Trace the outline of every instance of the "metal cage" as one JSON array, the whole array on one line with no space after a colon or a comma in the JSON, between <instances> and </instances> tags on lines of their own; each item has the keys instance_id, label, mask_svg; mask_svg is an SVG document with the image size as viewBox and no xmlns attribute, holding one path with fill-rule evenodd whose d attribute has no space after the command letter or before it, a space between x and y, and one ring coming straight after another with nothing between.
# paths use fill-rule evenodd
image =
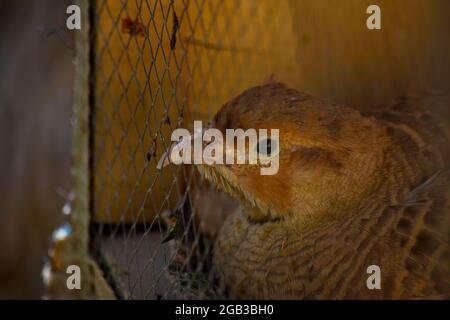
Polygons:
<instances>
[{"instance_id":1,"label":"metal cage","mask_svg":"<svg viewBox=\"0 0 450 320\"><path fill-rule=\"evenodd\" d=\"M431 54L424 51L428 44L437 48L448 45L425 42L427 32L440 32L441 26L432 21L440 21L418 0L405 11L397 1L384 2L385 21L399 19L407 26L412 25L417 38L399 38L393 42L380 33L369 33L364 27L365 1L353 2L339 12L340 2L314 3L309 1L247 0L113 0L79 1L83 18L83 29L76 33L76 79L74 117L74 199L66 206L67 222L62 237L56 236L44 272L49 298L163 299L168 298L227 298L226 292L211 268L210 253L214 238L227 212L236 209L237 204L199 179L192 166L171 166L159 172L156 168L158 160L171 143L170 136L174 129L180 127L191 129L193 120L208 121L225 102L248 87L270 81L280 81L339 102L362 107L387 100L411 85L425 80L431 83L442 83L441 72L428 72L439 61L446 59L445 50L434 50L443 54ZM82 278L82 290L67 290L66 265L80 265ZM424 13L430 24L426 31L408 23L417 17L415 11ZM370 66L388 66L379 69L375 78ZM390 58L377 54L390 49ZM356 39L361 40L357 48L351 45ZM387 60L398 61L397 65L387 64ZM408 59L403 59L405 52L409 52ZM354 18L358 12L362 19ZM357 82L359 90L353 90Z\"/></svg>"},{"instance_id":2,"label":"metal cage","mask_svg":"<svg viewBox=\"0 0 450 320\"><path fill-rule=\"evenodd\" d=\"M282 55L293 54L293 47L289 50L289 27L282 15L289 9L269 0L261 7L257 1L114 1L98 0L94 2L79 1L89 22L77 36L77 79L74 136L75 189L69 222L71 237L55 242L50 265L53 269L53 287L66 291L61 260L81 266L82 274L88 274L83 283L90 291L70 292L82 297L143 299L227 297L225 291L216 280L211 270L210 254L212 242L225 211L236 209L233 201L199 180L195 170L189 166L173 166L161 171L156 170L156 162L171 144L170 133L177 127L191 128L193 119L208 121L226 100L252 84L270 81L274 77L273 69L287 73L289 60L281 59ZM49 290L51 297L68 295L57 290ZM55 270L60 272L61 283L57 283ZM271 34L287 35L275 38Z\"/></svg>"}]
</instances>

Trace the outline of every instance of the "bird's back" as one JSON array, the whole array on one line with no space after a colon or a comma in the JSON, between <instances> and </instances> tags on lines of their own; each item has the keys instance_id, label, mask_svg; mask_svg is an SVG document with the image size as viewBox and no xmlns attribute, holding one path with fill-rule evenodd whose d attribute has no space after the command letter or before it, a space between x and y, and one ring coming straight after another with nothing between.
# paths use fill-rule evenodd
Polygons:
<instances>
[{"instance_id":1,"label":"bird's back","mask_svg":"<svg viewBox=\"0 0 450 320\"><path fill-rule=\"evenodd\" d=\"M442 93L434 93L428 92L423 94L405 96L392 102L388 105L375 108L369 114L378 119L392 129L392 134L398 138L402 136L407 137L399 140L400 145L406 142L417 148L419 157L423 157L423 167L429 170L426 173L431 174L437 169L444 169L449 167L450 163L450 95Z\"/></svg>"}]
</instances>

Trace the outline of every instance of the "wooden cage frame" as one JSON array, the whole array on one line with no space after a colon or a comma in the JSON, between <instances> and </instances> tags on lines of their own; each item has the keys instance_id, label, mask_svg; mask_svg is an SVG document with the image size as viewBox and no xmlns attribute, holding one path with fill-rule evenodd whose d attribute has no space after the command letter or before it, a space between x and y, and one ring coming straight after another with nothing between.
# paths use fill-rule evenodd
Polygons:
<instances>
[{"instance_id":1,"label":"wooden cage frame","mask_svg":"<svg viewBox=\"0 0 450 320\"><path fill-rule=\"evenodd\" d=\"M298 58L298 52L302 53L301 59L297 59L281 72L299 74L293 84L312 94L332 98L335 102L358 106L368 97L367 105L376 104L396 96L400 92L410 88L415 89L419 88L425 83L442 83L444 87L448 87L450 80L444 75L449 66L444 64L441 71L437 61L444 61L450 45L439 40L445 36L440 25L449 24L442 19L443 13L423 10L425 4L418 0L414 1L416 8L404 12L398 8L383 16L383 27L389 28L399 18L402 23L397 35L393 32L388 42L380 33L360 29L355 35L354 26L365 26L365 12L360 8L351 8L342 14L341 18L346 19L355 16L355 10L362 16L354 19L341 32L336 29L340 22L329 18L336 16L332 8L326 8L324 21L326 28L314 24L315 14L308 14L304 7L311 9L315 4L298 0L294 0L292 10L298 14L306 12L305 27L300 34L295 33L300 30L296 19L290 18L293 24L294 48L290 54L293 58ZM92 152L93 148L93 112L91 108L93 101L91 69L95 58L92 46L94 33L91 29L94 13L95 1L76 0L82 12L82 29L75 32L75 71L73 120L73 181L74 199L72 200L70 213L66 217L71 233L62 239L54 239L43 274L47 290L46 298L101 299L109 299L122 298L112 283L108 283L104 268L91 258L92 248L90 241L90 221L93 210L92 200L93 192ZM81 290L69 290L66 285L68 276L65 269L69 265L79 265L81 272ZM410 39L402 33L404 27L420 16L418 11L424 11L423 24L435 21L427 30L422 30L422 24L413 25L411 33L419 33L418 38ZM378 0L392 10L399 2ZM358 90L348 93L349 89L358 81L362 83ZM348 63L344 73L340 73L341 64L347 60L356 62ZM428 40L428 34L436 30L440 32L436 38ZM356 39L364 42L358 46L350 46ZM412 52L410 59L403 59L404 52ZM430 45L437 54L428 49L424 44ZM374 79L370 78L374 70L378 72ZM387 60L386 48L392 49ZM330 54L326 49L330 48L337 49ZM330 62L336 62L334 68L330 68ZM338 77L342 77L341 81L331 81ZM397 17L398 12L402 12L403 16ZM392 60L392 64L382 64ZM435 7L441 4L433 2ZM378 65L384 66L379 71ZM265 60L264 56L257 59Z\"/></svg>"},{"instance_id":2,"label":"wooden cage frame","mask_svg":"<svg viewBox=\"0 0 450 320\"><path fill-rule=\"evenodd\" d=\"M91 143L91 113L90 109L91 81L90 73L91 57L90 38L92 34L90 26L92 1L87 0L77 0L76 4L80 7L82 17L88 17L83 23L83 28L75 33L75 48L76 54L74 62L75 68L73 113L74 120L73 125L73 167L72 171L73 177L73 188L75 196L70 205L71 210L67 213L67 223L70 227L71 233L63 239L53 239L52 247L49 253L48 261L44 267L43 274L46 289L45 298L52 299L113 299L117 297L105 279L100 267L90 256L89 241L89 230L91 191L90 153ZM68 265L76 265L80 267L81 283L81 289L68 289L67 283L69 275L66 271Z\"/></svg>"}]
</instances>

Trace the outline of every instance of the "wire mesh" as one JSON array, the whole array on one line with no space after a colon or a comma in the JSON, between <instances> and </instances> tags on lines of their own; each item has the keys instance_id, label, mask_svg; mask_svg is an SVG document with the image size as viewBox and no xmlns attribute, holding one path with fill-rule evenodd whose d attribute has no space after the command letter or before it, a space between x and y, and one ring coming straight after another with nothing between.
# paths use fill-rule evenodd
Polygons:
<instances>
[{"instance_id":1,"label":"wire mesh","mask_svg":"<svg viewBox=\"0 0 450 320\"><path fill-rule=\"evenodd\" d=\"M170 137L173 130L179 127L191 129L194 120L208 121L223 104L247 88L272 81L283 82L294 88L365 111L409 91L417 90L425 83L433 87L448 86L448 21L443 2L414 1L406 8L401 1L379 1L383 8L383 32L368 31L365 24L368 1L350 0L344 5L339 1L269 0L90 0L91 36L89 41L90 55L90 90L79 90L90 92L90 151L90 182L82 182L82 190L89 185L89 195L90 205L90 252L102 269L104 276L119 298L132 299L205 298L227 298L227 293L214 274L211 258L215 237L226 215L237 208L237 204L202 181L192 166L169 166L161 171L155 170L158 160L171 144ZM83 202L78 212L84 227L85 206ZM84 154L76 150L80 159L80 168L84 169ZM84 133L84 125L78 127Z\"/></svg>"},{"instance_id":2,"label":"wire mesh","mask_svg":"<svg viewBox=\"0 0 450 320\"><path fill-rule=\"evenodd\" d=\"M145 299L226 297L226 293L214 277L210 259L214 238L226 212L236 208L236 204L198 179L195 169L189 166L171 166L161 171L156 170L157 160L170 145L170 133L178 127L191 128L194 119L208 121L224 102L247 87L279 77L289 82L289 56L294 54L290 29L289 3L265 0L263 7L258 0L239 1L193 0L118 1L98 0L92 6L92 29L91 46L93 53L92 92L92 190L91 249L119 298Z\"/></svg>"},{"instance_id":3,"label":"wire mesh","mask_svg":"<svg viewBox=\"0 0 450 320\"><path fill-rule=\"evenodd\" d=\"M448 86L448 51L446 10L441 9L443 2L414 1L406 8L401 1L381 1L383 9L383 32L369 31L365 26L367 1L353 0L343 5L340 1L268 0L99 0L91 2L91 121L90 140L91 252L102 268L109 283L118 297L133 299L228 297L215 275L210 259L215 236L225 216L238 205L200 180L192 166L170 166L161 171L155 170L158 160L171 143L170 136L174 129L180 127L192 129L193 120L203 120L205 124L225 102L249 87L271 81L285 82L291 87L365 111L373 105L382 104L406 92L420 89L424 83L439 87Z\"/></svg>"}]
</instances>

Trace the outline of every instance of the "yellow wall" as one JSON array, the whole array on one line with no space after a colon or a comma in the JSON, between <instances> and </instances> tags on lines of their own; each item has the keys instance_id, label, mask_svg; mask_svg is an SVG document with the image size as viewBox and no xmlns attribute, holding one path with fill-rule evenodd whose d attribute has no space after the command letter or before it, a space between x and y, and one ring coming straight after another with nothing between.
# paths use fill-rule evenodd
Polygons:
<instances>
[{"instance_id":1,"label":"yellow wall","mask_svg":"<svg viewBox=\"0 0 450 320\"><path fill-rule=\"evenodd\" d=\"M95 196L95 219L107 222L120 222L131 223L136 220L150 224L157 213L173 204L183 188L182 184L176 183L173 178L179 175L180 167L171 167L160 172L156 171L156 162L170 144L170 132L177 127L178 115L177 107L182 95L174 94L172 90L177 71L170 52L169 41L164 25L164 18L168 10L168 1L164 1L163 10L158 5L150 21L151 12L143 1L141 9L137 7L135 1L131 1L123 8L121 1L107 1L97 1L98 21L96 46L97 64L96 70L95 157L96 161L94 172ZM137 15L146 26L147 37L129 35L121 31L121 20L127 17L135 19ZM149 161L146 153L156 153ZM160 137L166 138L165 143ZM162 42L159 41L162 33Z\"/></svg>"}]
</instances>

